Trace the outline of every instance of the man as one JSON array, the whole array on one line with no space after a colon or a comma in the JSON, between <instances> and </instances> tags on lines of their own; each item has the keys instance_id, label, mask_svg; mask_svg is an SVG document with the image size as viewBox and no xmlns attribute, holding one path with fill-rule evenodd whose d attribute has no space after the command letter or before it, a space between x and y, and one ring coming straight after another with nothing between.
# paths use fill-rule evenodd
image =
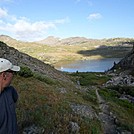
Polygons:
<instances>
[{"instance_id":1,"label":"man","mask_svg":"<svg viewBox=\"0 0 134 134\"><path fill-rule=\"evenodd\" d=\"M17 122L15 108L15 102L17 101L18 97L18 95L14 87L10 86L11 80L12 82L14 72L19 71L21 67L13 65L9 60L2 58L0 58L0 134L17 134Z\"/></svg>"}]
</instances>

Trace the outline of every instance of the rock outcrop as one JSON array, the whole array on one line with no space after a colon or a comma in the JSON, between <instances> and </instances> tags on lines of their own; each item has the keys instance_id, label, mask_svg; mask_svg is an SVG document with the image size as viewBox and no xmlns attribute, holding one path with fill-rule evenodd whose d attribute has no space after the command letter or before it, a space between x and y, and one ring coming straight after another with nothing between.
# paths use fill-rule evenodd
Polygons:
<instances>
[{"instance_id":1,"label":"rock outcrop","mask_svg":"<svg viewBox=\"0 0 134 134\"><path fill-rule=\"evenodd\" d=\"M117 64L113 64L115 65L111 68L111 70L118 69L126 69L124 70L128 69L126 70L133 69L134 69L134 44L133 47L131 51Z\"/></svg>"}]
</instances>

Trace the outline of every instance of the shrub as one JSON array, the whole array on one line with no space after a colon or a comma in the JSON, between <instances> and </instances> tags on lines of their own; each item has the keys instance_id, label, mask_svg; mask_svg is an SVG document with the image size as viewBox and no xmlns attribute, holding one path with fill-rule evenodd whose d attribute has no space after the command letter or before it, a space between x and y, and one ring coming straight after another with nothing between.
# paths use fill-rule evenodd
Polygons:
<instances>
[{"instance_id":1,"label":"shrub","mask_svg":"<svg viewBox=\"0 0 134 134\"><path fill-rule=\"evenodd\" d=\"M117 91L122 94L124 93L130 95L134 97L134 87L132 86L123 86L118 85L114 86L109 86L108 89L111 89Z\"/></svg>"},{"instance_id":2,"label":"shrub","mask_svg":"<svg viewBox=\"0 0 134 134\"><path fill-rule=\"evenodd\" d=\"M102 73L98 73L84 72L77 72L75 73L69 74L72 76L77 77L77 80L79 80L81 86L98 85L101 85L106 82L106 81L110 78Z\"/></svg>"},{"instance_id":3,"label":"shrub","mask_svg":"<svg viewBox=\"0 0 134 134\"><path fill-rule=\"evenodd\" d=\"M52 79L44 75L38 74L40 73L36 73L34 74L34 78L35 78L41 81L51 85L56 84L56 83L57 82Z\"/></svg>"},{"instance_id":4,"label":"shrub","mask_svg":"<svg viewBox=\"0 0 134 134\"><path fill-rule=\"evenodd\" d=\"M34 76L33 75L33 74L30 68L29 68L25 66L21 66L21 68L19 72L18 73L19 75L26 78Z\"/></svg>"}]
</instances>

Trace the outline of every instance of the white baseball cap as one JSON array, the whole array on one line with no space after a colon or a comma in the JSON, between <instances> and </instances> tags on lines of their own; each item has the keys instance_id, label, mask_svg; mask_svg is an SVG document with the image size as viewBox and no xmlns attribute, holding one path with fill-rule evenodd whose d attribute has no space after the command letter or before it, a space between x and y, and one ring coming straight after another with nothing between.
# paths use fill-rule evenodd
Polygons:
<instances>
[{"instance_id":1,"label":"white baseball cap","mask_svg":"<svg viewBox=\"0 0 134 134\"><path fill-rule=\"evenodd\" d=\"M3 72L9 70L16 71L20 71L20 67L18 66L13 65L9 60L2 58L0 58L0 72Z\"/></svg>"}]
</instances>

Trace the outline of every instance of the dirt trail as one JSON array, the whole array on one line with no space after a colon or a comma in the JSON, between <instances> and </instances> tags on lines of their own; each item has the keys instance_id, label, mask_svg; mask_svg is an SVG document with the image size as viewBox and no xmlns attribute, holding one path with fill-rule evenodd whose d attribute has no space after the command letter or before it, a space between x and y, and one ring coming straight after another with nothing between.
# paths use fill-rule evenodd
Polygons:
<instances>
[{"instance_id":1,"label":"dirt trail","mask_svg":"<svg viewBox=\"0 0 134 134\"><path fill-rule=\"evenodd\" d=\"M116 117L112 114L112 111L111 113L108 105L104 99L99 95L98 90L100 89L96 89L96 93L99 104L99 105L101 112L99 114L99 119L101 120L104 131L104 134L119 134L117 130L117 127L115 121Z\"/></svg>"}]
</instances>

